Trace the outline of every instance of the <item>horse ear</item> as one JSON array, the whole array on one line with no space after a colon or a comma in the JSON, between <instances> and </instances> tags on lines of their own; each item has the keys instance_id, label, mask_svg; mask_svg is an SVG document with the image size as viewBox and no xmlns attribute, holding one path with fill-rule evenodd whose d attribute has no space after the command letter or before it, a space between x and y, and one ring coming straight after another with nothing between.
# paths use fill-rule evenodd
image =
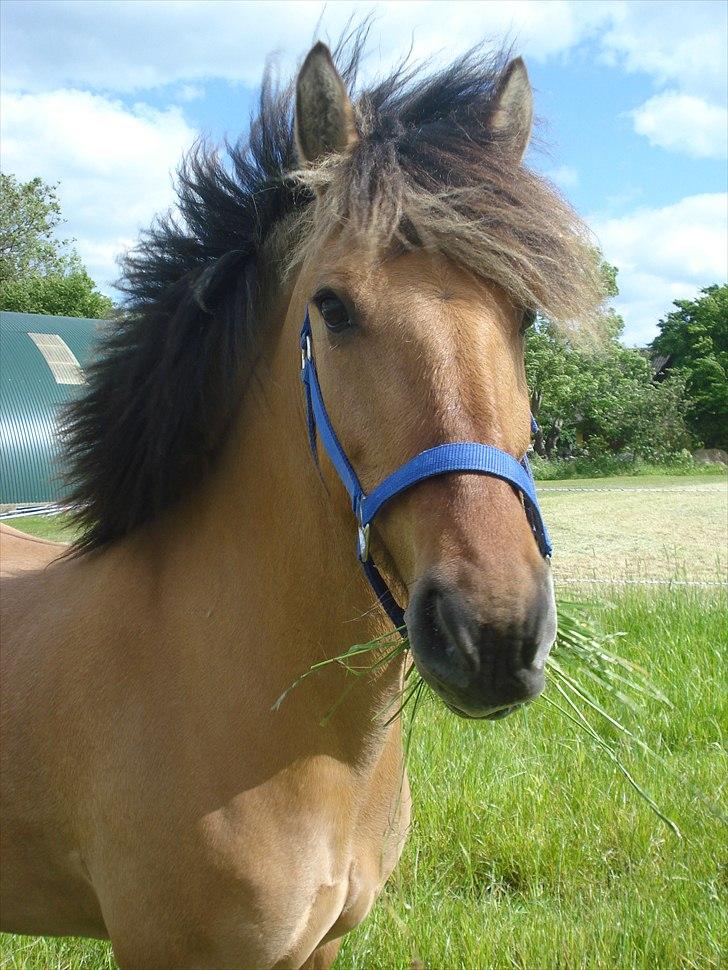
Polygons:
<instances>
[{"instance_id":1,"label":"horse ear","mask_svg":"<svg viewBox=\"0 0 728 970\"><path fill-rule=\"evenodd\" d=\"M334 64L328 47L319 41L312 49L307 56L298 75L296 89L295 128L297 151L302 162L313 162L330 153L351 150L358 140L353 108L344 84Z\"/></svg>"},{"instance_id":2,"label":"horse ear","mask_svg":"<svg viewBox=\"0 0 728 970\"><path fill-rule=\"evenodd\" d=\"M518 57L509 62L502 75L495 93L490 123L492 130L500 134L506 147L516 158L519 163L524 155L529 142L533 121L533 96L528 74L523 60Z\"/></svg>"}]
</instances>

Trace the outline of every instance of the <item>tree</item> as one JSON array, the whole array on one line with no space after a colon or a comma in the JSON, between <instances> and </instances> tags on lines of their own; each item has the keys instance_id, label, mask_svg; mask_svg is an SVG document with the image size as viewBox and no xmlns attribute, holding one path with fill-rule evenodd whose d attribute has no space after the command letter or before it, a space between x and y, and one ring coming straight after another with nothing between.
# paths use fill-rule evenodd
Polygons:
<instances>
[{"instance_id":1,"label":"tree","mask_svg":"<svg viewBox=\"0 0 728 970\"><path fill-rule=\"evenodd\" d=\"M580 347L560 334L548 320L539 319L528 339L526 350L526 368L532 395L532 410L542 429L534 443L537 452L545 457L567 456L585 448L591 455L625 452L651 460L659 460L690 446L692 442L685 424L684 380L678 377L661 385L653 383L650 363L640 351L623 346L619 340L625 323L609 308L601 319L601 341L597 347ZM616 268L602 261L606 295L617 295Z\"/></svg>"},{"instance_id":2,"label":"tree","mask_svg":"<svg viewBox=\"0 0 728 970\"><path fill-rule=\"evenodd\" d=\"M63 221L57 194L57 186L44 183L39 177L21 184L14 176L0 173L0 310L72 316L107 317L113 310L113 302L98 291L67 239L57 238L56 231Z\"/></svg>"},{"instance_id":3,"label":"tree","mask_svg":"<svg viewBox=\"0 0 728 970\"><path fill-rule=\"evenodd\" d=\"M688 404L687 422L695 434L707 447L725 447L728 442L728 284L708 286L695 300L676 300L673 305L677 307L658 323L660 332L651 345L653 352L670 356L672 370L681 374L684 379Z\"/></svg>"},{"instance_id":4,"label":"tree","mask_svg":"<svg viewBox=\"0 0 728 970\"><path fill-rule=\"evenodd\" d=\"M97 291L94 282L80 264L71 272L55 272L44 274L33 273L18 279L0 283L0 309L59 316L72 316L102 319L110 316L114 308L113 301Z\"/></svg>"},{"instance_id":5,"label":"tree","mask_svg":"<svg viewBox=\"0 0 728 970\"><path fill-rule=\"evenodd\" d=\"M0 173L0 282L19 279L32 273L60 272L66 267L62 251L69 241L55 238L55 231L63 221L57 196L57 186L49 185L37 177L25 183L19 183L14 176Z\"/></svg>"}]
</instances>

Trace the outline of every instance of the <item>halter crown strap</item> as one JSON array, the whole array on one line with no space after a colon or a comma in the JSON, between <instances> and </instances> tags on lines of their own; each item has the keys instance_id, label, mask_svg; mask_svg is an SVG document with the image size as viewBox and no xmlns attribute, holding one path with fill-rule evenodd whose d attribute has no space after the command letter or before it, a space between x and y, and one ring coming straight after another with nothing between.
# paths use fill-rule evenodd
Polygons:
<instances>
[{"instance_id":1,"label":"halter crown strap","mask_svg":"<svg viewBox=\"0 0 728 970\"><path fill-rule=\"evenodd\" d=\"M552 544L540 511L530 466L525 456L520 462L509 454L493 446L475 442L453 442L439 445L422 452L391 473L367 495L364 491L336 435L325 407L314 360L310 317L307 309L300 337L301 357L301 377L305 391L309 442L314 459L318 463L317 434L349 495L358 526L358 557L369 582L383 607L398 628L404 625L404 614L372 560L369 551L369 526L379 510L394 497L421 481L442 474L469 472L491 475L510 483L523 498L525 512L542 556L551 557ZM531 425L534 433L538 426L532 416Z\"/></svg>"}]
</instances>

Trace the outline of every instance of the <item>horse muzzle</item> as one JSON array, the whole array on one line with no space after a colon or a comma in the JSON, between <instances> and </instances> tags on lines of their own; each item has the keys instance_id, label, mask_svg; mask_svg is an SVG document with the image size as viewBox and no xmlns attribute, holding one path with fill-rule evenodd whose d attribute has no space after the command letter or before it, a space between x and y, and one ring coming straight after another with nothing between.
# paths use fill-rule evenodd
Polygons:
<instances>
[{"instance_id":1,"label":"horse muzzle","mask_svg":"<svg viewBox=\"0 0 728 970\"><path fill-rule=\"evenodd\" d=\"M556 614L550 571L545 570L529 584L531 588L524 601L523 591L519 591L518 607L510 614L501 602L496 611L475 603L456 586L434 572L425 575L415 586L406 615L411 649L416 666L422 676L449 708L462 717L494 719L505 717L519 706L536 698L543 691L545 662L555 638Z\"/></svg>"}]
</instances>

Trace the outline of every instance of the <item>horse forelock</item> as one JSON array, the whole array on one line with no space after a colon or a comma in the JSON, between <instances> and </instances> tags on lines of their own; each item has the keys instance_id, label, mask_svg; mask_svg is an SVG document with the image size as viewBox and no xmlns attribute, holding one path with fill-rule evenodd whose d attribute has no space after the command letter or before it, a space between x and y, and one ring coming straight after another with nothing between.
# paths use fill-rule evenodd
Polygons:
<instances>
[{"instance_id":1,"label":"horse forelock","mask_svg":"<svg viewBox=\"0 0 728 970\"><path fill-rule=\"evenodd\" d=\"M67 411L64 424L70 499L82 531L76 551L102 547L159 514L190 490L210 469L236 416L267 319L264 308L292 271L336 230L352 233L352 243L376 252L396 247L434 249L481 277L498 283L516 302L567 322L588 316L600 297L589 239L579 219L548 183L512 159L490 123L496 89L506 60L504 51L487 56L478 48L435 74L405 65L353 97L359 139L353 150L303 167L297 161L293 125L293 85L277 89L268 70L248 137L220 153L198 142L178 171L176 213L158 219L123 262L124 308L102 337L95 363L89 368L87 392ZM353 92L366 36L366 25L343 38L334 54L342 78Z\"/></svg>"}]
</instances>

